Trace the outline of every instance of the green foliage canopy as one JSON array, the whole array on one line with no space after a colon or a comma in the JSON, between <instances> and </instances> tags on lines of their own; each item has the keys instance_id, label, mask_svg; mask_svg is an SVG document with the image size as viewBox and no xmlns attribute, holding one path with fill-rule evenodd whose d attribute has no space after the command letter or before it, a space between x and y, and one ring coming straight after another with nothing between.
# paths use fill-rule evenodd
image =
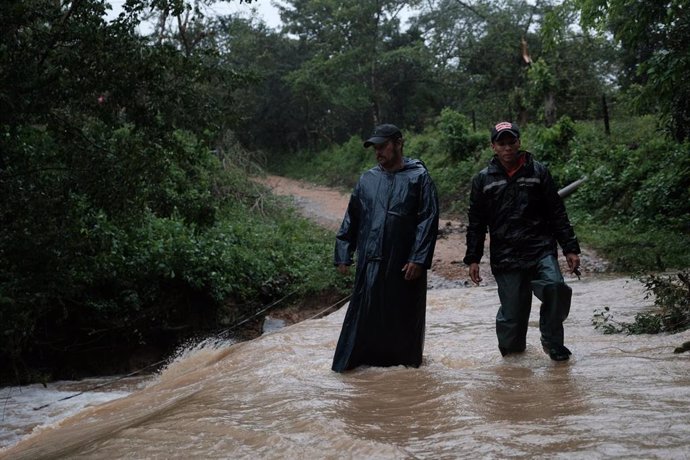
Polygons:
<instances>
[{"instance_id":1,"label":"green foliage canopy","mask_svg":"<svg viewBox=\"0 0 690 460\"><path fill-rule=\"evenodd\" d=\"M627 87L633 84L640 85L642 90L639 95L638 107L657 107L663 116L667 128L676 140L681 141L690 138L690 83L686 77L690 72L690 57L687 51L687 44L690 39L690 5L687 0L675 0L652 2L642 2L630 0L572 0L582 13L582 26L605 32L611 32L614 38L622 47L624 64L621 82Z\"/></svg>"},{"instance_id":2,"label":"green foliage canopy","mask_svg":"<svg viewBox=\"0 0 690 460\"><path fill-rule=\"evenodd\" d=\"M249 181L246 154L227 134L241 119L241 106L234 105L236 91L251 79L220 58L213 41L188 28L173 35L140 36L135 30L145 9L152 7L163 15L185 15L191 6L183 2L126 2L124 13L110 23L103 18L108 4L99 0L64 3L42 0L4 2L0 8L0 102L0 279L0 358L11 365L2 367L0 378L27 379L26 367L43 367L55 377L70 378L75 365L93 372L120 372L129 352L145 344L166 348L195 333L217 329L252 311L261 303L293 291L312 292L340 285L321 269L328 261L330 239L266 197L266 192Z\"/></svg>"}]
</instances>

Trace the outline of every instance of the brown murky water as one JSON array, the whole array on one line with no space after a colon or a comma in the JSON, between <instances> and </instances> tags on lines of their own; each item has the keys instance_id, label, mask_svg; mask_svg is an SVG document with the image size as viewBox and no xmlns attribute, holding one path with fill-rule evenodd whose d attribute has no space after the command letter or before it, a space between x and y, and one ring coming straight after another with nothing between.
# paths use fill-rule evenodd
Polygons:
<instances>
[{"instance_id":1,"label":"brown murky water","mask_svg":"<svg viewBox=\"0 0 690 460\"><path fill-rule=\"evenodd\" d=\"M495 286L429 290L425 363L420 369L394 368L361 368L343 375L330 372L331 360L345 309L321 319L302 322L250 341L230 346L220 344L194 349L175 361L149 385L123 398L88 408L54 426L43 428L0 453L1 458L424 458L690 458L690 355L673 353L673 348L690 339L690 331L675 335L607 336L591 327L592 309L608 306L622 319L630 320L646 303L640 282L621 279L598 279L569 282L574 290L574 306L566 325L566 340L574 355L568 363L554 363L539 349L538 318L533 311L526 354L502 358L498 352L493 327L497 301Z\"/></svg>"}]
</instances>

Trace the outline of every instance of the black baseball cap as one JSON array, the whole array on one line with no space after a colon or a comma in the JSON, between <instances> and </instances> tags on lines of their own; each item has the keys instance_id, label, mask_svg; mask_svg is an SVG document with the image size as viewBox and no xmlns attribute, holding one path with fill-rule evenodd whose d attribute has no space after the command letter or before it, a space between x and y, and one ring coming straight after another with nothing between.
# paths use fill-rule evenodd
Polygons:
<instances>
[{"instance_id":1,"label":"black baseball cap","mask_svg":"<svg viewBox=\"0 0 690 460\"><path fill-rule=\"evenodd\" d=\"M491 132L491 142L495 142L500 136L506 132L519 139L520 137L520 131L518 126L510 122L504 121L498 123L492 127Z\"/></svg>"},{"instance_id":2,"label":"black baseball cap","mask_svg":"<svg viewBox=\"0 0 690 460\"><path fill-rule=\"evenodd\" d=\"M383 124L376 126L370 138L364 142L364 147L367 148L373 145L377 144L381 144L391 139L402 138L402 134L399 128L392 124Z\"/></svg>"}]
</instances>

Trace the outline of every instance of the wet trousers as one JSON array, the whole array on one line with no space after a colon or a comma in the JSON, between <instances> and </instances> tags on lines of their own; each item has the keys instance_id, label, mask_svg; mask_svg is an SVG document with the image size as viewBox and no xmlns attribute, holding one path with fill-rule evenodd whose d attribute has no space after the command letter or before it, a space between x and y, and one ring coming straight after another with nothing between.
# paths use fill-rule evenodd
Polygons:
<instances>
[{"instance_id":1,"label":"wet trousers","mask_svg":"<svg viewBox=\"0 0 690 460\"><path fill-rule=\"evenodd\" d=\"M533 294L541 301L539 325L542 345L556 344L564 345L563 323L569 314L572 294L571 288L565 284L556 256L547 256L540 260L536 266L530 269L514 270L494 273L498 288L498 293L501 305L496 317L496 330L499 348L504 352L515 352L524 351L526 346L526 338Z\"/></svg>"}]
</instances>

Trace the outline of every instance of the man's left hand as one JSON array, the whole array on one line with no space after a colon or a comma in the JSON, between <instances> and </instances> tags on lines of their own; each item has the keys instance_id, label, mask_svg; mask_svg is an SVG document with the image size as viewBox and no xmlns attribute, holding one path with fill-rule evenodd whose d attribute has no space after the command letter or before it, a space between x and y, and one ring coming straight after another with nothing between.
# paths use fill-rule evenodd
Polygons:
<instances>
[{"instance_id":1,"label":"man's left hand","mask_svg":"<svg viewBox=\"0 0 690 460\"><path fill-rule=\"evenodd\" d=\"M423 269L420 265L415 263L409 262L403 266L402 271L404 274L404 279L408 281L415 280L421 276Z\"/></svg>"},{"instance_id":2,"label":"man's left hand","mask_svg":"<svg viewBox=\"0 0 690 460\"><path fill-rule=\"evenodd\" d=\"M569 253L565 255L567 263L571 273L576 273L576 271L579 272L580 262L580 258L578 254L573 253Z\"/></svg>"}]
</instances>

